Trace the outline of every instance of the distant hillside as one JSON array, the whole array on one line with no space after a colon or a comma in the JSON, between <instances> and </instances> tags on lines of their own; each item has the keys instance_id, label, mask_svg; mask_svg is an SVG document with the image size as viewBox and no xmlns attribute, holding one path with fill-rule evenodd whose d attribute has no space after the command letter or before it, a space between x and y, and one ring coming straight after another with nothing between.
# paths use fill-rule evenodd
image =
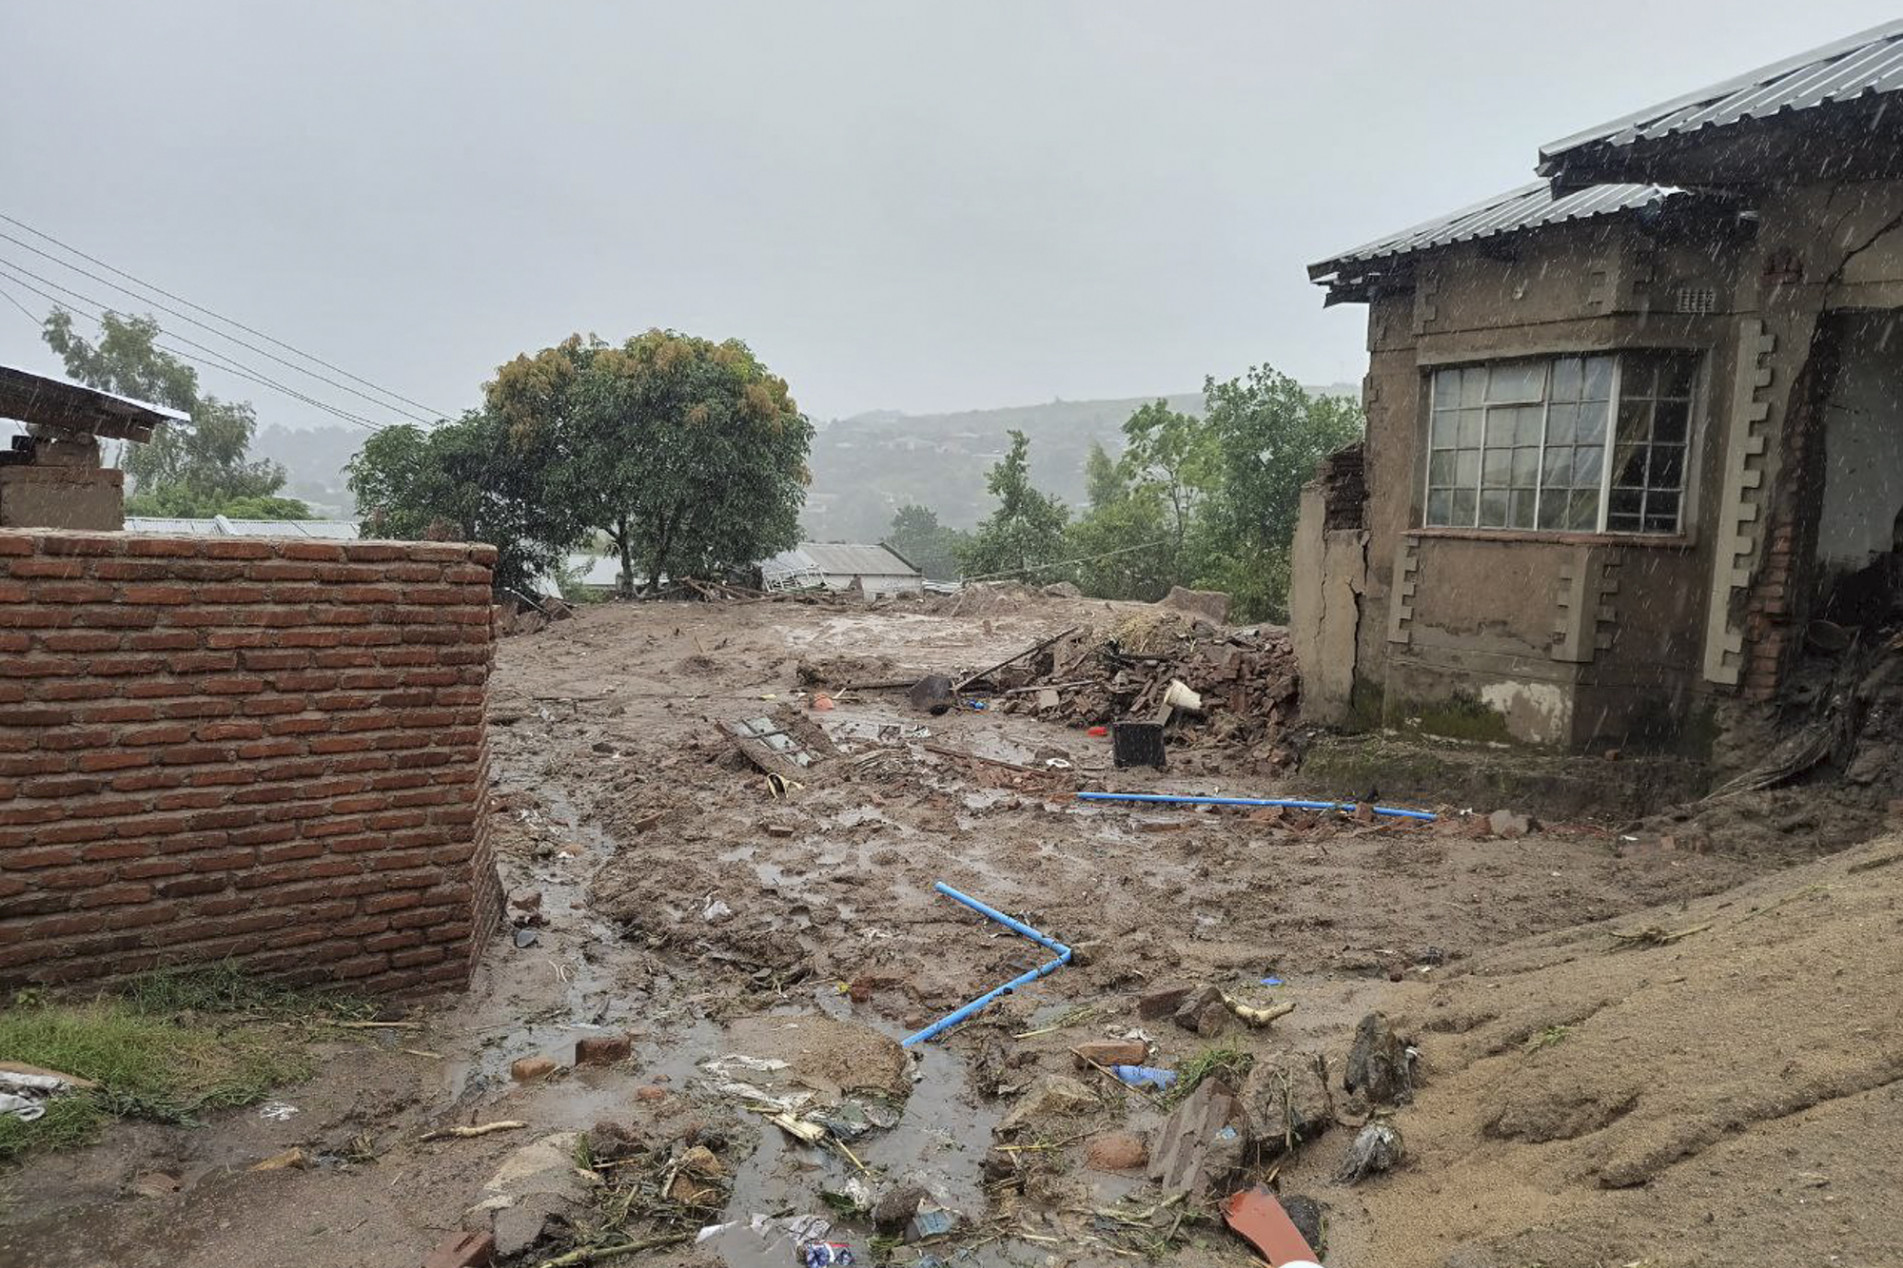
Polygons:
<instances>
[{"instance_id":1,"label":"distant hillside","mask_svg":"<svg viewBox=\"0 0 1903 1268\"><path fill-rule=\"evenodd\" d=\"M992 510L984 473L1004 454L1007 430L1023 430L1030 439L1033 476L1039 485L1076 507L1084 500L1084 461L1092 439L1114 454L1121 450L1121 425L1137 409L1156 397L1139 398L1075 401L953 413L911 415L895 411L874 411L819 425L810 460L813 477L802 519L803 531L810 539L876 541L886 533L896 508L911 501L930 507L949 525L970 528ZM257 432L251 454L284 463L288 476L285 492L334 513L348 513L353 503L344 483L343 467L368 434L356 427L287 428L266 424ZM1167 395L1171 408L1199 416L1204 402L1200 392ZM1352 385L1332 385L1310 391L1356 395Z\"/></svg>"},{"instance_id":2,"label":"distant hillside","mask_svg":"<svg viewBox=\"0 0 1903 1268\"><path fill-rule=\"evenodd\" d=\"M1008 430L1021 430L1029 437L1033 476L1038 485L1075 507L1084 500L1084 461L1093 439L1114 455L1122 450L1121 426L1133 412L1156 397L1075 401L954 413L912 415L880 410L823 424L814 440L810 465L813 477L802 519L804 533L813 540L877 540L887 531L896 508L910 502L930 507L949 525L968 529L989 513L993 506L985 487L985 471L1003 455ZM1201 392L1167 395L1170 408L1196 416L1204 411ZM1351 384L1309 389L1333 395L1359 395Z\"/></svg>"}]
</instances>

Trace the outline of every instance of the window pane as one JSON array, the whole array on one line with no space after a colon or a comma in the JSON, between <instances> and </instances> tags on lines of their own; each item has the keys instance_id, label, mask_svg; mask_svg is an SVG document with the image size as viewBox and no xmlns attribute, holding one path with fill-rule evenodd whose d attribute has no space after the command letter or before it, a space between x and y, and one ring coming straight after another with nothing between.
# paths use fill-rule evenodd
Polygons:
<instances>
[{"instance_id":1,"label":"window pane","mask_svg":"<svg viewBox=\"0 0 1903 1268\"><path fill-rule=\"evenodd\" d=\"M1577 437L1581 443L1591 443L1602 442L1605 437L1606 416L1607 406L1604 402L1593 402L1580 406L1580 412Z\"/></svg>"},{"instance_id":2,"label":"window pane","mask_svg":"<svg viewBox=\"0 0 1903 1268\"><path fill-rule=\"evenodd\" d=\"M1603 448L1596 446L1589 448L1583 446L1574 450L1574 483L1576 487L1589 487L1597 491L1602 482L1603 462Z\"/></svg>"},{"instance_id":3,"label":"window pane","mask_svg":"<svg viewBox=\"0 0 1903 1268\"><path fill-rule=\"evenodd\" d=\"M1436 411L1432 417L1430 429L1430 444L1437 447L1451 447L1455 442L1457 415L1451 411Z\"/></svg>"},{"instance_id":4,"label":"window pane","mask_svg":"<svg viewBox=\"0 0 1903 1268\"><path fill-rule=\"evenodd\" d=\"M1573 484L1573 449L1563 447L1550 447L1545 451L1542 478L1546 488L1567 488Z\"/></svg>"},{"instance_id":5,"label":"window pane","mask_svg":"<svg viewBox=\"0 0 1903 1268\"><path fill-rule=\"evenodd\" d=\"M1570 494L1564 490L1556 490L1549 487L1540 499L1538 510L1538 527L1543 530L1560 530L1567 528L1567 511Z\"/></svg>"},{"instance_id":6,"label":"window pane","mask_svg":"<svg viewBox=\"0 0 1903 1268\"><path fill-rule=\"evenodd\" d=\"M1431 526L1448 526L1451 522L1452 494L1444 489L1429 492L1427 503L1426 522Z\"/></svg>"},{"instance_id":7,"label":"window pane","mask_svg":"<svg viewBox=\"0 0 1903 1268\"><path fill-rule=\"evenodd\" d=\"M1628 516L1636 519L1642 508L1644 493L1639 490L1631 490L1613 489L1608 506L1609 516Z\"/></svg>"},{"instance_id":8,"label":"window pane","mask_svg":"<svg viewBox=\"0 0 1903 1268\"><path fill-rule=\"evenodd\" d=\"M1611 394L1612 366L1612 358L1602 356L1586 358L1584 370L1584 395L1582 399L1600 401L1609 399Z\"/></svg>"},{"instance_id":9,"label":"window pane","mask_svg":"<svg viewBox=\"0 0 1903 1268\"><path fill-rule=\"evenodd\" d=\"M1650 357L1630 355L1624 358L1620 368L1620 391L1622 398L1647 397L1652 396L1655 378L1656 361Z\"/></svg>"},{"instance_id":10,"label":"window pane","mask_svg":"<svg viewBox=\"0 0 1903 1268\"><path fill-rule=\"evenodd\" d=\"M1455 479L1456 463L1455 454L1450 450L1439 450L1431 453L1428 480L1430 487L1444 487L1452 484Z\"/></svg>"},{"instance_id":11,"label":"window pane","mask_svg":"<svg viewBox=\"0 0 1903 1268\"><path fill-rule=\"evenodd\" d=\"M1515 443L1521 445L1538 445L1541 441L1541 435L1544 423L1544 409L1539 406L1526 406L1516 411Z\"/></svg>"},{"instance_id":12,"label":"window pane","mask_svg":"<svg viewBox=\"0 0 1903 1268\"><path fill-rule=\"evenodd\" d=\"M1658 394L1662 397L1690 399L1696 367L1695 358L1689 355L1676 354L1666 358L1662 366L1658 386Z\"/></svg>"},{"instance_id":13,"label":"window pane","mask_svg":"<svg viewBox=\"0 0 1903 1268\"><path fill-rule=\"evenodd\" d=\"M1460 400L1463 405L1474 406L1481 404L1484 400L1487 377L1487 370L1483 367L1471 367L1461 371L1461 383Z\"/></svg>"},{"instance_id":14,"label":"window pane","mask_svg":"<svg viewBox=\"0 0 1903 1268\"><path fill-rule=\"evenodd\" d=\"M1649 438L1651 405L1647 402L1622 399L1619 405L1616 439L1621 442L1640 442Z\"/></svg>"},{"instance_id":15,"label":"window pane","mask_svg":"<svg viewBox=\"0 0 1903 1268\"><path fill-rule=\"evenodd\" d=\"M1485 452L1482 470L1482 486L1488 488L1501 488L1507 486L1510 480L1512 460L1512 450L1504 449L1489 449Z\"/></svg>"},{"instance_id":16,"label":"window pane","mask_svg":"<svg viewBox=\"0 0 1903 1268\"><path fill-rule=\"evenodd\" d=\"M1449 409L1459 404L1460 394L1460 370L1440 370L1433 375L1432 386L1432 397L1434 408L1439 411Z\"/></svg>"},{"instance_id":17,"label":"window pane","mask_svg":"<svg viewBox=\"0 0 1903 1268\"><path fill-rule=\"evenodd\" d=\"M1535 401L1542 399L1545 386L1546 366L1545 362L1519 362L1493 365L1491 369L1487 398L1489 402L1512 402Z\"/></svg>"},{"instance_id":18,"label":"window pane","mask_svg":"<svg viewBox=\"0 0 1903 1268\"><path fill-rule=\"evenodd\" d=\"M1684 448L1674 445L1654 445L1652 449L1649 467L1649 484L1652 489L1676 491L1683 486Z\"/></svg>"},{"instance_id":19,"label":"window pane","mask_svg":"<svg viewBox=\"0 0 1903 1268\"><path fill-rule=\"evenodd\" d=\"M1678 526L1679 494L1672 492L1655 492L1648 494L1645 508L1644 525L1645 531L1664 532L1675 532Z\"/></svg>"},{"instance_id":20,"label":"window pane","mask_svg":"<svg viewBox=\"0 0 1903 1268\"><path fill-rule=\"evenodd\" d=\"M1646 480L1646 446L1619 443L1615 448L1612 484L1616 488L1643 488Z\"/></svg>"},{"instance_id":21,"label":"window pane","mask_svg":"<svg viewBox=\"0 0 1903 1268\"><path fill-rule=\"evenodd\" d=\"M1507 511L1508 507L1508 494L1504 491L1483 491L1480 496L1479 509L1479 525L1485 527L1508 527Z\"/></svg>"},{"instance_id":22,"label":"window pane","mask_svg":"<svg viewBox=\"0 0 1903 1268\"><path fill-rule=\"evenodd\" d=\"M1532 489L1512 491L1510 495L1509 521L1512 527L1530 529L1534 527L1534 517L1536 502L1536 494Z\"/></svg>"},{"instance_id":23,"label":"window pane","mask_svg":"<svg viewBox=\"0 0 1903 1268\"><path fill-rule=\"evenodd\" d=\"M1456 489L1453 493L1450 523L1461 526L1470 526L1474 524L1477 499L1477 492L1470 488Z\"/></svg>"},{"instance_id":24,"label":"window pane","mask_svg":"<svg viewBox=\"0 0 1903 1268\"><path fill-rule=\"evenodd\" d=\"M1462 448L1476 448L1481 444L1482 434L1482 411L1475 409L1461 411L1457 428L1457 445Z\"/></svg>"},{"instance_id":25,"label":"window pane","mask_svg":"<svg viewBox=\"0 0 1903 1268\"><path fill-rule=\"evenodd\" d=\"M1511 485L1516 488L1533 488L1537 484L1539 469L1539 449L1535 447L1521 447L1512 451L1512 472Z\"/></svg>"},{"instance_id":26,"label":"window pane","mask_svg":"<svg viewBox=\"0 0 1903 1268\"><path fill-rule=\"evenodd\" d=\"M1683 443L1687 437L1690 405L1685 401L1662 401L1654 406L1652 433L1654 440L1675 443Z\"/></svg>"},{"instance_id":27,"label":"window pane","mask_svg":"<svg viewBox=\"0 0 1903 1268\"><path fill-rule=\"evenodd\" d=\"M1454 483L1458 486L1471 490L1478 484L1480 463L1480 453L1478 449L1465 449L1457 452L1456 461L1456 471Z\"/></svg>"},{"instance_id":28,"label":"window pane","mask_svg":"<svg viewBox=\"0 0 1903 1268\"><path fill-rule=\"evenodd\" d=\"M1571 444L1575 437L1580 406L1569 404L1556 404L1549 407L1546 422L1546 439L1548 443Z\"/></svg>"},{"instance_id":29,"label":"window pane","mask_svg":"<svg viewBox=\"0 0 1903 1268\"><path fill-rule=\"evenodd\" d=\"M1571 496L1571 510L1569 527L1576 531L1596 531L1598 524L1599 491L1595 488L1577 490Z\"/></svg>"},{"instance_id":30,"label":"window pane","mask_svg":"<svg viewBox=\"0 0 1903 1268\"><path fill-rule=\"evenodd\" d=\"M1515 410L1504 408L1492 408L1487 411L1486 416L1485 439L1488 447L1500 447L1511 446L1514 442L1516 431Z\"/></svg>"},{"instance_id":31,"label":"window pane","mask_svg":"<svg viewBox=\"0 0 1903 1268\"><path fill-rule=\"evenodd\" d=\"M1558 401L1575 401L1580 399L1584 370L1582 359L1575 357L1559 358L1554 364L1552 382L1551 399Z\"/></svg>"}]
</instances>

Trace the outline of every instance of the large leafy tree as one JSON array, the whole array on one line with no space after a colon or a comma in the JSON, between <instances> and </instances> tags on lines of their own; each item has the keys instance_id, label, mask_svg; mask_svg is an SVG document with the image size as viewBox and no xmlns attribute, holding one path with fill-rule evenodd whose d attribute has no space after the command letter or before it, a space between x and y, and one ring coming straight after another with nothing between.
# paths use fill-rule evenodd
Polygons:
<instances>
[{"instance_id":1,"label":"large leafy tree","mask_svg":"<svg viewBox=\"0 0 1903 1268\"><path fill-rule=\"evenodd\" d=\"M250 403L222 401L200 390L195 368L155 346L161 329L151 317L104 313L100 338L92 343L75 332L71 313L56 309L43 324L42 337L63 360L68 376L91 387L185 411L193 419L190 427L161 426L148 443L128 445L123 467L133 480L134 494L126 504L130 513L208 515L258 509L258 499L271 499L282 518L290 500L273 498L285 481L284 468L275 462L248 460L248 451L258 421Z\"/></svg>"},{"instance_id":2,"label":"large leafy tree","mask_svg":"<svg viewBox=\"0 0 1903 1268\"><path fill-rule=\"evenodd\" d=\"M546 454L549 488L580 520L606 533L620 556L624 578L719 574L795 544L813 429L786 388L738 339L719 343L657 328L615 345L578 337L503 365L486 389L489 409L507 426L512 444Z\"/></svg>"},{"instance_id":3,"label":"large leafy tree","mask_svg":"<svg viewBox=\"0 0 1903 1268\"><path fill-rule=\"evenodd\" d=\"M957 552L968 536L964 532L941 523L934 510L915 504L905 504L896 511L885 541L929 578L937 580L950 580L959 577Z\"/></svg>"},{"instance_id":4,"label":"large leafy tree","mask_svg":"<svg viewBox=\"0 0 1903 1268\"><path fill-rule=\"evenodd\" d=\"M1214 449L1212 461L1220 481L1198 519L1201 584L1230 591L1242 616L1258 619L1286 619L1290 548L1299 512L1300 492L1321 458L1359 438L1364 424L1360 407L1346 398L1312 395L1286 375L1261 365L1235 380L1205 383L1206 419Z\"/></svg>"},{"instance_id":5,"label":"large leafy tree","mask_svg":"<svg viewBox=\"0 0 1903 1268\"><path fill-rule=\"evenodd\" d=\"M1030 581L1053 580L1065 556L1068 510L1060 500L1036 488L1030 478L1028 457L1029 443L1024 432L1012 429L1010 450L987 472L987 489L999 503L991 515L982 521L959 553L966 576L1011 576Z\"/></svg>"},{"instance_id":6,"label":"large leafy tree","mask_svg":"<svg viewBox=\"0 0 1903 1268\"><path fill-rule=\"evenodd\" d=\"M472 411L427 431L411 424L388 426L370 437L348 466L348 482L370 534L408 539L483 541L497 546L496 586L525 594L550 572L586 530L567 502L550 491L549 453L514 440L507 425L491 411Z\"/></svg>"}]
</instances>

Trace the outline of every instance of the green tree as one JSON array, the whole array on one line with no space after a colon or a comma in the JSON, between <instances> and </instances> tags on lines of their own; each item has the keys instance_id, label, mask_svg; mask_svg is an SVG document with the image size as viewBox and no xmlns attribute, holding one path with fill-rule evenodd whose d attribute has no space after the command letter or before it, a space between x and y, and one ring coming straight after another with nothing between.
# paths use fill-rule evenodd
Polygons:
<instances>
[{"instance_id":1,"label":"green tree","mask_svg":"<svg viewBox=\"0 0 1903 1268\"><path fill-rule=\"evenodd\" d=\"M1290 548L1299 512L1300 491L1321 458L1360 437L1364 424L1360 407L1345 398L1309 395L1296 381L1264 365L1237 379L1219 383L1212 378L1205 383L1206 417L1214 447L1212 463L1218 481L1197 518L1192 550L1200 562L1199 585L1229 591L1240 619L1286 619Z\"/></svg>"},{"instance_id":2,"label":"green tree","mask_svg":"<svg viewBox=\"0 0 1903 1268\"><path fill-rule=\"evenodd\" d=\"M248 402L227 402L200 392L195 368L155 346L161 329L152 317L104 313L100 340L90 343L75 332L71 313L56 309L43 323L42 338L62 358L68 376L93 388L177 409L191 415L190 427L160 426L149 442L128 444L123 467L132 478L135 497L127 503L130 513L178 514L186 512L146 510L158 506L181 506L201 515L224 513L233 502L274 496L286 481L281 464L246 460L258 420Z\"/></svg>"},{"instance_id":3,"label":"green tree","mask_svg":"<svg viewBox=\"0 0 1903 1268\"><path fill-rule=\"evenodd\" d=\"M1161 398L1138 409L1122 426L1127 442L1121 461L1133 488L1153 491L1165 506L1171 554L1170 570L1183 574L1189 562L1184 557L1194 520L1205 498L1221 484L1221 473L1216 424L1173 410Z\"/></svg>"},{"instance_id":4,"label":"green tree","mask_svg":"<svg viewBox=\"0 0 1903 1268\"><path fill-rule=\"evenodd\" d=\"M886 536L886 542L922 572L928 578L936 580L953 580L959 576L958 551L970 535L941 523L935 511L915 504L907 504L898 508Z\"/></svg>"},{"instance_id":5,"label":"green tree","mask_svg":"<svg viewBox=\"0 0 1903 1268\"><path fill-rule=\"evenodd\" d=\"M780 380L739 340L715 342L657 328L616 345L577 337L504 365L485 390L490 408L506 425L515 445L548 453L549 491L572 508L574 516L608 534L621 558L624 578L718 574L751 563L796 543L813 429Z\"/></svg>"},{"instance_id":6,"label":"green tree","mask_svg":"<svg viewBox=\"0 0 1903 1268\"><path fill-rule=\"evenodd\" d=\"M987 490L999 501L996 510L980 524L959 553L966 576L1007 575L1032 582L1057 580L1057 565L1065 559L1068 511L1061 501L1037 489L1031 482L1028 466L1029 441L1022 431L1010 430L1011 448L987 473Z\"/></svg>"},{"instance_id":7,"label":"green tree","mask_svg":"<svg viewBox=\"0 0 1903 1268\"><path fill-rule=\"evenodd\" d=\"M548 452L518 442L498 416L488 411L470 411L460 419L426 430L411 424L389 426L372 435L348 465L348 484L365 519L366 534L411 539L482 541L497 546L496 586L501 589L527 594L552 571L586 530L565 501L550 492Z\"/></svg>"}]
</instances>

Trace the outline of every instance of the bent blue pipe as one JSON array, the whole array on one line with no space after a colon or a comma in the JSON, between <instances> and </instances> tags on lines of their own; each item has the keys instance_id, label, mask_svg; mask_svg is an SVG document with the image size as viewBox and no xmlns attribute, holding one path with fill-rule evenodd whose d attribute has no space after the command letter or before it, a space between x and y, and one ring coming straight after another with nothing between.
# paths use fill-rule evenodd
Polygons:
<instances>
[{"instance_id":1,"label":"bent blue pipe","mask_svg":"<svg viewBox=\"0 0 1903 1268\"><path fill-rule=\"evenodd\" d=\"M1055 971L1072 960L1072 949L1049 936L941 882L936 882L937 891L1057 954L1056 958L980 996L902 1041L902 1046L909 1047L928 1040L977 1013L994 1000Z\"/></svg>"},{"instance_id":2,"label":"bent blue pipe","mask_svg":"<svg viewBox=\"0 0 1903 1268\"><path fill-rule=\"evenodd\" d=\"M1249 807L1280 807L1300 809L1353 811L1358 803L1350 803L1293 799L1274 799L1130 793L1080 792L1075 795L1080 800L1166 804L1219 805ZM1437 815L1425 811L1376 805L1372 811L1378 815L1428 821L1436 821Z\"/></svg>"}]
</instances>

